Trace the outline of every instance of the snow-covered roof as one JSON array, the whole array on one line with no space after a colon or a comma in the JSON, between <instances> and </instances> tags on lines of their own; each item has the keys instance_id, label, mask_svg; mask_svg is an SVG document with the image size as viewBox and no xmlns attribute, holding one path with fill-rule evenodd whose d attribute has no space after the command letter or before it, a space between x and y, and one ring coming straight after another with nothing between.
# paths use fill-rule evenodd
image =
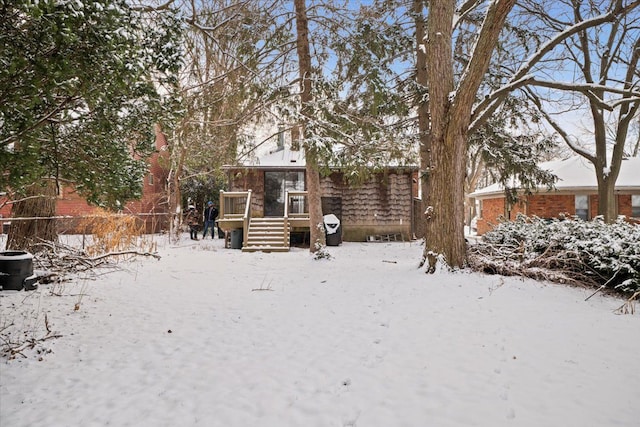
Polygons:
<instances>
[{"instance_id":1,"label":"snow-covered roof","mask_svg":"<svg viewBox=\"0 0 640 427\"><path fill-rule=\"evenodd\" d=\"M304 169L306 165L304 150L293 150L287 147L268 154L241 165L242 168L276 169ZM398 167L398 164L393 164L389 167ZM405 166L411 168L417 168L417 166ZM235 166L227 166L224 168L232 168Z\"/></svg>"},{"instance_id":2,"label":"snow-covered roof","mask_svg":"<svg viewBox=\"0 0 640 427\"><path fill-rule=\"evenodd\" d=\"M283 148L260 157L249 160L239 166L245 168L273 169L304 169L306 165L304 151L298 150L293 150L289 148ZM224 168L229 169L238 167L238 165L225 165Z\"/></svg>"},{"instance_id":3,"label":"snow-covered roof","mask_svg":"<svg viewBox=\"0 0 640 427\"><path fill-rule=\"evenodd\" d=\"M254 166L258 166L262 168L268 167L287 168L292 168L299 167L304 168L306 164L305 159L304 152L300 150L293 150L289 148L284 148L282 149L271 153L257 159Z\"/></svg>"},{"instance_id":4,"label":"snow-covered roof","mask_svg":"<svg viewBox=\"0 0 640 427\"><path fill-rule=\"evenodd\" d=\"M559 178L555 186L556 191L569 192L593 192L597 191L597 181L595 171L593 165L587 160L580 156L575 156L568 159L545 162L540 164L541 169L549 171ZM640 191L640 157L634 158L627 158L622 161L620 173L616 182L616 191ZM504 187L499 183L495 183L470 194L469 196L482 199L504 194ZM538 191L543 192L547 191L547 187L539 187Z\"/></svg>"}]
</instances>

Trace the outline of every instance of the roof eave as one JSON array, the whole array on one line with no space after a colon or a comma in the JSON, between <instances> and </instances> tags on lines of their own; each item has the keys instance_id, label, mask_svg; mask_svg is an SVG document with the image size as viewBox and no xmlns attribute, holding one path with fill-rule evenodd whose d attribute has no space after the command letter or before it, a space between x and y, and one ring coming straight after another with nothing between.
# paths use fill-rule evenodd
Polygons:
<instances>
[{"instance_id":1,"label":"roof eave","mask_svg":"<svg viewBox=\"0 0 640 427\"><path fill-rule=\"evenodd\" d=\"M543 188L538 189L537 191L533 191L532 194L537 195L555 194L558 195L592 193L597 193L598 189L596 186L591 186L587 187L567 187L559 188L550 191ZM497 197L504 196L504 189L500 190L483 193L470 193L467 197L478 199L496 198ZM640 192L640 186L616 186L615 193L619 194L623 193L636 193ZM518 193L522 193L524 190L518 189Z\"/></svg>"}]
</instances>

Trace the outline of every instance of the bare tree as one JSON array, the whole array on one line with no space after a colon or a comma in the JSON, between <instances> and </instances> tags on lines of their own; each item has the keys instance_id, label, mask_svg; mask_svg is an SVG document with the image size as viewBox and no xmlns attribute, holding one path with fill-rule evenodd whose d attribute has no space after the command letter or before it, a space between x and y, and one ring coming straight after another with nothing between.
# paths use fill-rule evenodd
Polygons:
<instances>
[{"instance_id":1,"label":"bare tree","mask_svg":"<svg viewBox=\"0 0 640 427\"><path fill-rule=\"evenodd\" d=\"M618 17L594 28L582 28L557 46L553 59L557 68L556 73L574 76L570 81L550 81L540 74L534 74L527 84L526 93L535 103L553 128L573 151L593 164L598 182L598 214L603 216L606 222L613 222L617 217L617 204L615 200L615 185L625 153L630 126L640 107L640 75L637 70L640 57L640 9L637 2L630 2ZM588 2L554 1L554 7L561 5L565 12L562 16L550 15L549 8L539 2L526 5L528 13L536 17L550 30L559 32L568 27L575 27L586 20L596 19L621 7L624 2L608 0L592 0ZM563 121L563 114L557 114L557 110L564 111L571 110L590 119L589 136L575 137L568 126L571 119ZM560 97L568 98L571 103L567 108Z\"/></svg>"},{"instance_id":2,"label":"bare tree","mask_svg":"<svg viewBox=\"0 0 640 427\"><path fill-rule=\"evenodd\" d=\"M183 115L169 136L170 158L167 197L171 210L174 214L172 235L177 236L181 216L182 192L204 182L224 182L221 165L236 163L239 154L250 139L246 134L247 123L258 123L269 109L278 87L274 80L278 78L277 68L283 28L273 24L274 6L248 1L217 0L206 3L176 0L171 4L182 9L187 27L183 43L185 62L180 80L182 92ZM164 3L159 7L166 7L168 3Z\"/></svg>"},{"instance_id":3,"label":"bare tree","mask_svg":"<svg viewBox=\"0 0 640 427\"><path fill-rule=\"evenodd\" d=\"M552 54L555 48L580 33L620 19L638 6L639 0L614 0L598 14L588 17L578 16L574 23L559 22L558 27L551 31L546 39L536 36L530 38L533 45L525 45L509 64L502 64L506 77L495 87L483 86L491 59L502 31L506 31L507 16L513 11L516 2L512 0L482 1L475 0L463 1L456 10L456 0L433 2L414 2L414 14L428 14L425 40L418 39L418 49L425 49L424 63L417 63L418 71L425 66L428 97L422 97L422 103L428 103L429 112L428 123L420 125L420 130L427 129L428 137L423 135L421 150L423 188L426 197L425 210L425 246L422 263L428 262L427 272L434 272L439 258L452 267L461 267L465 265L464 216L464 183L468 136L486 123L501 107L511 94L529 84L542 82L534 72L539 71L552 75L556 65ZM471 15L480 25L467 35L474 39L473 49L460 74L454 72L454 31L457 25ZM628 89L619 88L612 93L629 93ZM554 87L562 87L556 74ZM519 24L528 25L524 14ZM630 99L625 99L621 104L630 105Z\"/></svg>"}]
</instances>

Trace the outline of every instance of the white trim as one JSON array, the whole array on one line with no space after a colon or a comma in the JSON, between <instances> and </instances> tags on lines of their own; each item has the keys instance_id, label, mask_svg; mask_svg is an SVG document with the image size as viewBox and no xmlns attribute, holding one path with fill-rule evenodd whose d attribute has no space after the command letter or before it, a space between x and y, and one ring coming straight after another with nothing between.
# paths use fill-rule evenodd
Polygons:
<instances>
[{"instance_id":1,"label":"white trim","mask_svg":"<svg viewBox=\"0 0 640 427\"><path fill-rule=\"evenodd\" d=\"M554 190L549 191L546 187L540 187L532 194L555 194L559 195L597 193L598 189L595 172L590 162L578 156L564 160L543 163L539 166L559 177ZM640 194L640 157L623 159L615 190L615 194ZM504 196L504 188L501 184L496 183L471 193L468 197L480 199L494 198Z\"/></svg>"}]
</instances>

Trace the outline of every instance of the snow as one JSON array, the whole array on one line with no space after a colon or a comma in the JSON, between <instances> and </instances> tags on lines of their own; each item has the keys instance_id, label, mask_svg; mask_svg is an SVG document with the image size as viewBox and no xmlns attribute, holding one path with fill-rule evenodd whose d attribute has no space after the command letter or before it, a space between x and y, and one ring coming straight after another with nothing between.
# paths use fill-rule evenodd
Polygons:
<instances>
[{"instance_id":1,"label":"snow","mask_svg":"<svg viewBox=\"0 0 640 427\"><path fill-rule=\"evenodd\" d=\"M255 166L263 168L271 167L278 168L286 168L293 169L297 168L304 169L306 164L306 160L303 151L299 150L292 150L286 147L281 150L268 154L256 160Z\"/></svg>"},{"instance_id":2,"label":"snow","mask_svg":"<svg viewBox=\"0 0 640 427\"><path fill-rule=\"evenodd\" d=\"M35 292L0 291L1 329L12 323L37 337L44 335L44 314L52 331L63 337L43 342L16 359L0 361L0 425L13 426L307 426L599 426L637 426L640 370L635 369L640 351L640 315L614 315L622 301L599 295L584 301L592 291L533 281L463 272L427 275L417 267L423 247L417 242L353 243L328 248L331 260L314 260L307 249L294 248L288 253L248 253L224 248L221 240L188 241L173 246L156 235L160 260L146 258L119 265L124 269L90 279L79 277L65 284L43 285Z\"/></svg>"},{"instance_id":3,"label":"snow","mask_svg":"<svg viewBox=\"0 0 640 427\"><path fill-rule=\"evenodd\" d=\"M587 160L580 156L574 156L567 159L544 162L539 165L541 169L549 171L558 177L558 181L554 187L559 191L597 191L597 178L593 165ZM619 191L636 191L640 190L640 157L622 159L620 172L616 181L616 189ZM473 192L470 197L486 196L504 193L504 188L499 182ZM514 181L512 186L517 187L520 182ZM547 191L545 187L539 187L539 191Z\"/></svg>"},{"instance_id":4,"label":"snow","mask_svg":"<svg viewBox=\"0 0 640 427\"><path fill-rule=\"evenodd\" d=\"M306 161L304 149L297 150L293 150L289 147L284 146L284 148L264 155L259 157L248 159L244 162L243 167L248 168L271 169L282 170L280 169L295 170L300 170L304 169L306 165ZM384 163L389 167L397 167L401 164L396 160L389 160ZM404 164L405 167L416 167L414 164L408 165ZM231 165L226 165L225 168L231 168Z\"/></svg>"}]
</instances>

